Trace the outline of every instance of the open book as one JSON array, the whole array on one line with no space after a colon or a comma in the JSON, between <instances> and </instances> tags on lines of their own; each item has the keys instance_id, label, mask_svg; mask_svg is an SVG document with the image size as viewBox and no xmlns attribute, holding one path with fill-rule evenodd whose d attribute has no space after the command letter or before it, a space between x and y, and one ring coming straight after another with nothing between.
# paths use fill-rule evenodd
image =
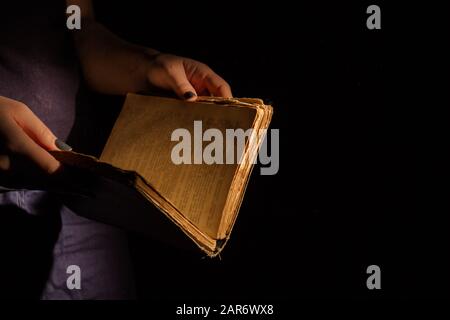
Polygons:
<instances>
[{"instance_id":1,"label":"open book","mask_svg":"<svg viewBox=\"0 0 450 320\"><path fill-rule=\"evenodd\" d=\"M100 159L74 152L57 151L52 153L56 158L66 164L89 170L134 190L148 202L157 207L165 216L177 226L210 256L215 256L222 250L229 237L237 216L251 171L272 116L272 107L265 105L260 99L230 99L211 97L200 97L196 102L188 102L175 99L129 94L101 155ZM245 132L242 148L239 148L239 137L231 135L234 130L234 134ZM131 205L122 219L135 219ZM111 195L111 201L120 201L120 195ZM147 225L147 229L158 228L154 225ZM147 215L156 215L153 209ZM215 149L211 150L213 141ZM120 226L122 222L115 221Z\"/></svg>"}]
</instances>

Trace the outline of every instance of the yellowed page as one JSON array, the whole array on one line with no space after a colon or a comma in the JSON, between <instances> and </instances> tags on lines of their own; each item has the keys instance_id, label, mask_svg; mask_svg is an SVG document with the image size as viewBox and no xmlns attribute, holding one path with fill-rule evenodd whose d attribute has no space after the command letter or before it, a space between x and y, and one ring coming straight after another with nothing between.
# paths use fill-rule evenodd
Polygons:
<instances>
[{"instance_id":1,"label":"yellowed page","mask_svg":"<svg viewBox=\"0 0 450 320\"><path fill-rule=\"evenodd\" d=\"M171 99L134 95L129 95L122 111L116 123L100 159L124 170L133 170L139 173L149 182L190 221L212 238L216 238L223 211L230 187L237 168L237 164L185 164L177 165L172 162L171 155L173 147L180 142L170 140L172 133L175 129L182 128L189 130L192 139L191 160L194 161L194 121L202 120L202 129L216 128L222 132L225 141L225 129L241 128L245 130L251 128L256 114L255 109L219 105L204 103L192 103ZM203 149L210 142L203 142ZM224 158L227 151L223 150Z\"/></svg>"}]
</instances>

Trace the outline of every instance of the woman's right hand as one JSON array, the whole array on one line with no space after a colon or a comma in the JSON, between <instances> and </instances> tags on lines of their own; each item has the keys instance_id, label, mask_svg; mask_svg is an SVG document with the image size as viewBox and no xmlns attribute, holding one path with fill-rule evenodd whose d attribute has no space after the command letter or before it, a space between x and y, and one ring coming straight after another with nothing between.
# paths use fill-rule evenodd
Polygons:
<instances>
[{"instance_id":1,"label":"woman's right hand","mask_svg":"<svg viewBox=\"0 0 450 320\"><path fill-rule=\"evenodd\" d=\"M43 177L53 174L60 169L61 165L48 151L60 149L56 145L56 137L34 113L23 103L4 97L0 96L0 185L3 185L3 180L16 182Z\"/></svg>"}]
</instances>

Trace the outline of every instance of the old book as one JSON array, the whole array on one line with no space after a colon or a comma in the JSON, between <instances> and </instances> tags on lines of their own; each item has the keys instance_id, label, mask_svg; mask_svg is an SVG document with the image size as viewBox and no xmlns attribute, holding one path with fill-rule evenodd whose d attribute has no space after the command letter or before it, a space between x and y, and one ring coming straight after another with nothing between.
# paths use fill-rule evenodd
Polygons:
<instances>
[{"instance_id":1,"label":"old book","mask_svg":"<svg viewBox=\"0 0 450 320\"><path fill-rule=\"evenodd\" d=\"M74 152L52 152L55 157L66 164L92 172L108 180L118 183L121 187L134 189L138 195L131 199L121 200L124 191L106 191L105 200L128 209L121 217L113 219L113 223L121 226L136 225L151 230L159 229L154 219L140 221L142 217L158 215L180 229L210 256L215 256L222 250L229 238L240 207L251 171L272 116L272 107L265 105L260 99L230 99L211 97L201 97L195 102L189 102L167 98L129 94L99 159ZM138 216L134 214L137 209L133 206L139 197L161 211L151 210ZM190 139L190 148L181 148L182 137ZM212 142L218 143L223 142L220 149L210 150ZM240 133L245 133L243 142L235 135L241 129ZM202 135L209 129L214 129L209 138ZM213 155L213 161L202 158L206 154ZM216 141L220 133L224 140ZM106 216L98 220L109 220Z\"/></svg>"}]
</instances>

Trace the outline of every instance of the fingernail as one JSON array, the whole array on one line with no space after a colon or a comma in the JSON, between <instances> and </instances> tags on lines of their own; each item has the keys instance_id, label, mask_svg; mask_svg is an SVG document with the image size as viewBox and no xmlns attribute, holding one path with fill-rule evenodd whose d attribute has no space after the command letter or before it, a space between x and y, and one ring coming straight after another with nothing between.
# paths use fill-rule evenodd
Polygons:
<instances>
[{"instance_id":1,"label":"fingernail","mask_svg":"<svg viewBox=\"0 0 450 320\"><path fill-rule=\"evenodd\" d=\"M55 142L56 147L63 151L72 151L72 147L67 144L63 141L59 139L56 139Z\"/></svg>"},{"instance_id":2,"label":"fingernail","mask_svg":"<svg viewBox=\"0 0 450 320\"><path fill-rule=\"evenodd\" d=\"M187 91L189 92L184 93L183 98L184 96L185 100L188 100L196 96L196 94L191 91Z\"/></svg>"}]
</instances>

